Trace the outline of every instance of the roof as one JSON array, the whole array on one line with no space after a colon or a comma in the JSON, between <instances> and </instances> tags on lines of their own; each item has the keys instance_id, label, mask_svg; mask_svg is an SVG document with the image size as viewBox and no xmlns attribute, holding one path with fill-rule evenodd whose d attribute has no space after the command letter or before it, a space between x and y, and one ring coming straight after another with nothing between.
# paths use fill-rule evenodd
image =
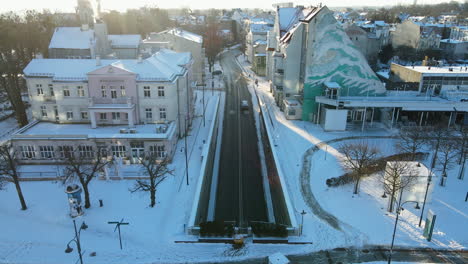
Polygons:
<instances>
[{"instance_id":1,"label":"roof","mask_svg":"<svg viewBox=\"0 0 468 264\"><path fill-rule=\"evenodd\" d=\"M285 32L286 32L290 30L302 17L302 10L298 8L294 7L288 7L284 8L280 8L278 9L279 27L281 34L280 38Z\"/></svg>"},{"instance_id":2,"label":"roof","mask_svg":"<svg viewBox=\"0 0 468 264\"><path fill-rule=\"evenodd\" d=\"M462 74L467 76L468 78L468 71L466 67L457 66L449 67L438 67L430 66L432 67L424 66L405 66L405 68L428 75L451 74L451 75L455 74L459 75Z\"/></svg>"},{"instance_id":3,"label":"roof","mask_svg":"<svg viewBox=\"0 0 468 264\"><path fill-rule=\"evenodd\" d=\"M139 45L141 41L141 36L139 35L108 35L108 37L110 41L111 47L115 47L132 48L138 48Z\"/></svg>"},{"instance_id":4,"label":"roof","mask_svg":"<svg viewBox=\"0 0 468 264\"><path fill-rule=\"evenodd\" d=\"M324 82L324 85L329 88L333 88L340 89L341 87L338 83L334 82Z\"/></svg>"},{"instance_id":5,"label":"roof","mask_svg":"<svg viewBox=\"0 0 468 264\"><path fill-rule=\"evenodd\" d=\"M269 31L272 27L271 28L270 24L264 23L253 23L251 24L250 25L250 31L254 33L265 32L265 33Z\"/></svg>"},{"instance_id":6,"label":"roof","mask_svg":"<svg viewBox=\"0 0 468 264\"><path fill-rule=\"evenodd\" d=\"M137 125L133 128L137 132L125 134L119 132L122 129L130 130L127 125L111 126L105 126L93 128L88 124L59 124L44 122L38 122L22 130L18 130L17 134L13 135L13 139L42 139L46 138L50 140L57 139L80 139L103 138L116 138L161 139L171 138L175 130L175 123L171 122L167 124L155 124ZM164 128L160 130L159 128Z\"/></svg>"},{"instance_id":7,"label":"roof","mask_svg":"<svg viewBox=\"0 0 468 264\"><path fill-rule=\"evenodd\" d=\"M203 37L194 33L178 28L174 28L158 33L161 34L173 34L173 35L181 37L194 42L201 43L203 42Z\"/></svg>"},{"instance_id":8,"label":"roof","mask_svg":"<svg viewBox=\"0 0 468 264\"><path fill-rule=\"evenodd\" d=\"M94 42L94 30L90 29L82 31L80 27L57 27L54 32L49 45L49 49L53 48L72 49L90 49L90 48Z\"/></svg>"},{"instance_id":9,"label":"roof","mask_svg":"<svg viewBox=\"0 0 468 264\"><path fill-rule=\"evenodd\" d=\"M46 77L53 78L54 81L86 81L88 78L88 74L94 71L110 65L137 75L137 80L142 81L173 81L177 75L185 74L185 69L182 65L188 64L191 60L191 54L187 52L185 53L177 53L166 49L162 49L150 57L140 62L137 60L101 60L100 65L97 65L96 60L92 59L33 59L23 71L26 77Z\"/></svg>"}]
</instances>

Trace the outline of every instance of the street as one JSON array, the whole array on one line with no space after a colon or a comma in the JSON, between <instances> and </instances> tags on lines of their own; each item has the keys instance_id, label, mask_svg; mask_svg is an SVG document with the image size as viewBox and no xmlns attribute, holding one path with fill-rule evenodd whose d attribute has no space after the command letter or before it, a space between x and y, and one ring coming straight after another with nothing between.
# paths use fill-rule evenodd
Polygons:
<instances>
[{"instance_id":1,"label":"street","mask_svg":"<svg viewBox=\"0 0 468 264\"><path fill-rule=\"evenodd\" d=\"M241 70L235 61L235 57L229 52L222 54L220 60L223 68L226 82L226 103L225 108L218 184L217 188L216 197L215 220L235 221L238 226L246 227L249 221L268 221L267 214L257 142L257 136L254 118L251 110L252 105L251 96L247 88L247 82L242 78ZM246 111L241 111L240 104L242 100L247 100L251 109Z\"/></svg>"}]
</instances>

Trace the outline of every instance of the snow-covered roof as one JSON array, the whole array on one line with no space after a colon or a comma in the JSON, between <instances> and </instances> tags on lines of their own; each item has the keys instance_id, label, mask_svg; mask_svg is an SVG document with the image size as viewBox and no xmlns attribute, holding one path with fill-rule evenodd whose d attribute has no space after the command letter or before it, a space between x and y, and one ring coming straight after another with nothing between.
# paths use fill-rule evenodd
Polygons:
<instances>
[{"instance_id":1,"label":"snow-covered roof","mask_svg":"<svg viewBox=\"0 0 468 264\"><path fill-rule=\"evenodd\" d=\"M264 23L254 23L250 24L250 31L253 33L260 33L264 32L265 33L269 31L272 27L271 28L270 24Z\"/></svg>"},{"instance_id":2,"label":"snow-covered roof","mask_svg":"<svg viewBox=\"0 0 468 264\"><path fill-rule=\"evenodd\" d=\"M468 41L464 41L453 39L443 39L439 41L442 43L449 43L458 44L467 42Z\"/></svg>"},{"instance_id":3,"label":"snow-covered roof","mask_svg":"<svg viewBox=\"0 0 468 264\"><path fill-rule=\"evenodd\" d=\"M128 60L101 60L100 65L97 65L96 60L92 59L33 59L24 70L25 77L49 77L56 81L85 81L89 78L87 74L96 70L110 65L135 74L138 81L173 81L177 76L185 73L184 65L189 63L191 59L191 54L187 52L185 53L177 53L170 50L162 49L150 57L140 62L136 59Z\"/></svg>"},{"instance_id":4,"label":"snow-covered roof","mask_svg":"<svg viewBox=\"0 0 468 264\"><path fill-rule=\"evenodd\" d=\"M461 74L468 77L468 71L466 67L458 66L447 67L421 66L405 66L405 68L422 73L426 75L439 75L441 74L446 75L448 74L453 75L459 75Z\"/></svg>"},{"instance_id":5,"label":"snow-covered roof","mask_svg":"<svg viewBox=\"0 0 468 264\"><path fill-rule=\"evenodd\" d=\"M49 45L49 48L55 48L60 49L58 48L69 49L90 49L90 48L94 42L94 30L90 29L82 31L80 27L57 27L54 32Z\"/></svg>"},{"instance_id":6,"label":"snow-covered roof","mask_svg":"<svg viewBox=\"0 0 468 264\"><path fill-rule=\"evenodd\" d=\"M259 39L255 41L254 40L254 45L267 45L267 41L265 40Z\"/></svg>"},{"instance_id":7,"label":"snow-covered roof","mask_svg":"<svg viewBox=\"0 0 468 264\"><path fill-rule=\"evenodd\" d=\"M302 14L301 9L293 7L289 7L285 8L279 8L278 10L279 26L281 32L287 32L291 28L298 22L299 18Z\"/></svg>"},{"instance_id":8,"label":"snow-covered roof","mask_svg":"<svg viewBox=\"0 0 468 264\"><path fill-rule=\"evenodd\" d=\"M171 29L161 32L160 33L172 34L186 39L192 41L199 43L202 43L203 41L203 37L197 34L178 28L174 28L172 29Z\"/></svg>"},{"instance_id":9,"label":"snow-covered roof","mask_svg":"<svg viewBox=\"0 0 468 264\"><path fill-rule=\"evenodd\" d=\"M110 41L111 47L115 47L132 48L137 48L140 44L141 40L141 36L139 35L108 35L108 37Z\"/></svg>"},{"instance_id":10,"label":"snow-covered roof","mask_svg":"<svg viewBox=\"0 0 468 264\"><path fill-rule=\"evenodd\" d=\"M171 137L175 131L175 126L174 122L166 124L156 124L136 125L135 127L136 133L128 133L124 134L119 132L122 129L129 129L128 126L123 125L119 126L105 126L93 128L88 124L59 124L44 122L39 122L13 136L14 139L25 139L23 138L32 139L42 139L46 138L50 140L53 138L56 139L82 139L105 138L125 138L166 139ZM163 127L166 129L158 129Z\"/></svg>"},{"instance_id":11,"label":"snow-covered roof","mask_svg":"<svg viewBox=\"0 0 468 264\"><path fill-rule=\"evenodd\" d=\"M324 82L324 85L329 88L333 88L340 89L341 87L338 83L334 82Z\"/></svg>"}]
</instances>

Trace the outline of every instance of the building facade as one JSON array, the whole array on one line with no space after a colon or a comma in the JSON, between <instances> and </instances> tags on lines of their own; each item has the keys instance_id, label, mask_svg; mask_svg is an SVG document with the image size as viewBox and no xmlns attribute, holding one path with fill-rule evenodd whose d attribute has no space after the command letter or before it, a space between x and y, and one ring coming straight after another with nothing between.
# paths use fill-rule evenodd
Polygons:
<instances>
[{"instance_id":1,"label":"building facade","mask_svg":"<svg viewBox=\"0 0 468 264\"><path fill-rule=\"evenodd\" d=\"M204 64L205 60L205 54L203 46L203 37L194 33L186 31L182 29L177 28L173 28L168 30L157 33L151 33L147 39L143 41L146 45L151 46L151 43L155 43L168 42L169 49L173 50L177 52L191 52L193 59L193 71L194 79L200 84L204 83L203 77L205 66ZM160 44L156 44L156 46L160 47Z\"/></svg>"},{"instance_id":2,"label":"building facade","mask_svg":"<svg viewBox=\"0 0 468 264\"><path fill-rule=\"evenodd\" d=\"M59 156L60 146L92 146L95 151L96 144L107 145L109 151L120 149L119 157L131 157L134 153L132 145L139 146L138 156L144 153L142 149L149 150L153 143L161 145L168 157L172 157L177 138L185 135L193 117L193 94L192 67L193 61L189 53L178 53L163 49L149 58L134 60L119 60L83 59L79 60L53 59L35 59L23 70L28 89L33 117L39 122L19 131L11 140L22 152L24 148L31 150L32 155L22 155L26 158L31 157L29 162L52 162ZM41 149L51 150L54 154L44 160L47 155L40 153Z\"/></svg>"}]
</instances>

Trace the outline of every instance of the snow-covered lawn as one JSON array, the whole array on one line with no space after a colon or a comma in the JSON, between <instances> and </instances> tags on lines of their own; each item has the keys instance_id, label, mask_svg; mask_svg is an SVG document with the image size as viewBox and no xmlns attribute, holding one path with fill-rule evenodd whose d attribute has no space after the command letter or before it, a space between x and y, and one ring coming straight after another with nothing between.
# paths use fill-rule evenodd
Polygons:
<instances>
[{"instance_id":1,"label":"snow-covered lawn","mask_svg":"<svg viewBox=\"0 0 468 264\"><path fill-rule=\"evenodd\" d=\"M390 245L395 214L388 214L386 210L387 200L382 198L383 189L380 180L377 175L367 178L362 182L360 195L352 196L352 185L335 188L327 188L325 182L327 178L339 176L343 173L341 165L335 157L341 155L336 149L339 143L324 146L321 150L312 155L309 185L317 201L325 210L337 217L341 224L342 232L332 228L312 213L305 200L301 191L301 174L303 167L303 157L306 152L320 142L335 139L358 136L389 136L394 135L396 131L388 131L384 129L369 129L363 132L356 130L341 132L324 132L320 126L307 122L296 120L287 120L275 104L269 89L269 84L265 78L255 76L248 64L243 59L241 55L237 59L251 77L251 86L254 87L253 80L258 79L260 84L255 89L260 99L265 118L265 122L274 136L274 144L281 161L278 167L286 176L287 185L296 214L297 219L301 219L300 211L304 210L308 213L304 216L304 236L298 239L313 241L318 244L318 248L328 248L340 246L383 245ZM466 249L468 245L468 230L465 226L468 221L468 202L464 202L465 196L468 189L468 180L461 181L456 179L455 175L459 168L454 168L449 177L446 187L439 187L436 178L432 204L426 205L425 214L430 209L437 213L437 218L432 242L427 242L422 236L422 228L417 227L421 210L414 209L414 204L406 204L400 219L395 245L400 246L425 246L437 248L456 249ZM393 143L391 139L373 139L372 141L385 153L394 154Z\"/></svg>"}]
</instances>

